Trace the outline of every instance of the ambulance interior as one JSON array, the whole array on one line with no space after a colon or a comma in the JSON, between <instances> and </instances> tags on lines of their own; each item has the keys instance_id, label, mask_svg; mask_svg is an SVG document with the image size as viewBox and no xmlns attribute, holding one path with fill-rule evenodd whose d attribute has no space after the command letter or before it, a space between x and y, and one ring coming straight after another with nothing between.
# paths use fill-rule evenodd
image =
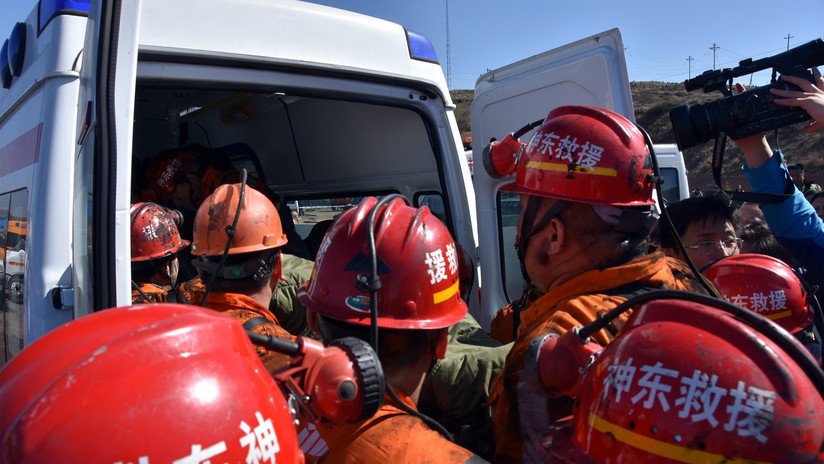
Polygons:
<instances>
[{"instance_id":1,"label":"ambulance interior","mask_svg":"<svg viewBox=\"0 0 824 464\"><path fill-rule=\"evenodd\" d=\"M449 213L441 186L443 171L437 160L448 147L440 147L431 133L449 126L427 108L435 103L420 92L392 90L389 95L380 95L381 86L373 86L367 94L330 94L311 89L263 88L258 86L199 84L138 79L135 102L132 178L132 193L137 194L145 185L146 165L153 155L172 148L197 145L206 153L218 151L228 157L234 169L246 168L250 175L264 180L292 210L298 233L305 238L317 222L332 218L347 206L355 204L364 196L401 193L416 205L426 204L449 225Z\"/></svg>"}]
</instances>

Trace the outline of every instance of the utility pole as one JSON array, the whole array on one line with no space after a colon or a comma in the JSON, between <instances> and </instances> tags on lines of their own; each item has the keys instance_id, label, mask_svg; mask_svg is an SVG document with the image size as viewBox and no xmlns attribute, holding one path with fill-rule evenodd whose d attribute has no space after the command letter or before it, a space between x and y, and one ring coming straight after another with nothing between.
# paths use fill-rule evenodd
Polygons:
<instances>
[{"instance_id":1,"label":"utility pole","mask_svg":"<svg viewBox=\"0 0 824 464\"><path fill-rule=\"evenodd\" d=\"M688 61L688 79L691 79L691 62L695 59L691 56L689 56L685 59Z\"/></svg>"},{"instance_id":2,"label":"utility pole","mask_svg":"<svg viewBox=\"0 0 824 464\"><path fill-rule=\"evenodd\" d=\"M788 35L784 37L787 41L787 50L789 50L789 42L791 38L794 38L794 36L793 36L788 33Z\"/></svg>"},{"instance_id":3,"label":"utility pole","mask_svg":"<svg viewBox=\"0 0 824 464\"><path fill-rule=\"evenodd\" d=\"M447 61L447 80L448 88L452 90L452 85L451 76L452 72L451 65L451 48L450 43L449 20L449 15L448 0L445 0L446 10L446 39Z\"/></svg>"},{"instance_id":4,"label":"utility pole","mask_svg":"<svg viewBox=\"0 0 824 464\"><path fill-rule=\"evenodd\" d=\"M708 47L713 51L713 70L715 70L716 64L716 52L720 47L715 43L713 43L712 47Z\"/></svg>"}]
</instances>

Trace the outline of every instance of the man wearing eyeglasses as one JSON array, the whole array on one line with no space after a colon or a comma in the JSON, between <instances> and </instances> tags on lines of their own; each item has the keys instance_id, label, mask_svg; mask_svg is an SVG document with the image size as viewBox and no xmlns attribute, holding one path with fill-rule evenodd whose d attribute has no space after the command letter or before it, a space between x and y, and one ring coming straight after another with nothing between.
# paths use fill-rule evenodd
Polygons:
<instances>
[{"instance_id":1,"label":"man wearing eyeglasses","mask_svg":"<svg viewBox=\"0 0 824 464\"><path fill-rule=\"evenodd\" d=\"M722 196L711 195L706 197L693 197L685 199L667 206L667 211L691 261L701 270L718 260L725 257L739 254L742 240L737 237L733 216L733 210ZM667 255L678 258L683 259L675 243L674 238L665 233L661 237L661 247Z\"/></svg>"}]
</instances>

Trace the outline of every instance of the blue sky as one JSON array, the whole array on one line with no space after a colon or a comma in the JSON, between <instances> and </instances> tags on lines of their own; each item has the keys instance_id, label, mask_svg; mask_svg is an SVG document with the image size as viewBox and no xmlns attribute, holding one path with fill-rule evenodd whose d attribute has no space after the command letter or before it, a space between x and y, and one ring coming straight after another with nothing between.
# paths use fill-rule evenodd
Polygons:
<instances>
[{"instance_id":1,"label":"blue sky","mask_svg":"<svg viewBox=\"0 0 824 464\"><path fill-rule=\"evenodd\" d=\"M790 47L824 36L824 0L724 2L705 0L670 1L664 0L468 0L448 0L451 60L451 86L455 89L473 88L476 78L484 72L584 37L615 27L622 31L630 80L680 82L687 78L690 55L693 76L713 67L712 43L717 43L716 67L731 67L747 57L761 58L786 50L788 35L792 35ZM313 0L321 3L389 20L426 35L433 43L446 73L446 0ZM33 0L3 0L0 9L0 38L6 37L17 19L22 21L37 1ZM768 82L770 74L763 72L753 77L753 84L762 85Z\"/></svg>"}]
</instances>

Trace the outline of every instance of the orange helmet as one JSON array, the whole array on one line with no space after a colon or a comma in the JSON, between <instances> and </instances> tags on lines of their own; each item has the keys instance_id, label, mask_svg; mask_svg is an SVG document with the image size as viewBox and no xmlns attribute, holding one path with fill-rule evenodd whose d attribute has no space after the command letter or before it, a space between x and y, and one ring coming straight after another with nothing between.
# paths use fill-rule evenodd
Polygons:
<instances>
[{"instance_id":1,"label":"orange helmet","mask_svg":"<svg viewBox=\"0 0 824 464\"><path fill-rule=\"evenodd\" d=\"M239 321L212 311L185 305L139 305L134 307L109 309L70 322L31 344L0 370L0 404L4 405L0 420L0 458L3 462L134 462L252 462L303 463L291 410L279 387L262 364Z\"/></svg>"},{"instance_id":2,"label":"orange helmet","mask_svg":"<svg viewBox=\"0 0 824 464\"><path fill-rule=\"evenodd\" d=\"M641 305L632 315L620 334L585 369L572 420L556 423L543 445L560 462L593 463L626 462L819 462L823 459L824 429L824 402L820 388L805 369L816 369L819 383L824 375L794 339L787 337L779 343L731 314L714 307L686 300L655 300ZM795 356L783 347L786 342L798 349ZM809 362L803 368L797 356L804 356Z\"/></svg>"},{"instance_id":3,"label":"orange helmet","mask_svg":"<svg viewBox=\"0 0 824 464\"><path fill-rule=\"evenodd\" d=\"M182 240L176 224L180 221L180 214L154 203L141 203L132 204L130 209L131 227L131 262L137 262L166 257L171 255L188 246L191 242Z\"/></svg>"},{"instance_id":4,"label":"orange helmet","mask_svg":"<svg viewBox=\"0 0 824 464\"><path fill-rule=\"evenodd\" d=\"M267 197L253 188L246 186L240 212L229 251L229 255L257 252L281 247L287 243L287 238L283 232L277 209ZM224 253L229 235L226 230L232 227L238 207L241 190L241 183L221 185L201 204L197 212L194 225L194 240L192 244L192 254L196 256L220 256Z\"/></svg>"},{"instance_id":5,"label":"orange helmet","mask_svg":"<svg viewBox=\"0 0 824 464\"><path fill-rule=\"evenodd\" d=\"M741 254L720 259L706 269L703 273L708 280L712 281L729 302L767 317L791 333L796 333L808 327L814 318L814 313L808 305L807 292L797 275L786 263L770 256L755 254Z\"/></svg>"},{"instance_id":6,"label":"orange helmet","mask_svg":"<svg viewBox=\"0 0 824 464\"><path fill-rule=\"evenodd\" d=\"M459 321L467 312L467 306L459 294L459 261L455 244L446 226L431 213L428 207L412 208L399 197L380 207L375 218L375 249L380 288L377 292L378 326L382 328L405 329L438 329L448 327ZM371 292L363 282L371 279L371 260L368 233L370 213L378 206L378 200L369 196L356 207L351 208L336 219L323 240L316 260L312 278L299 289L298 296L307 309L336 320L358 325L370 325Z\"/></svg>"},{"instance_id":7,"label":"orange helmet","mask_svg":"<svg viewBox=\"0 0 824 464\"><path fill-rule=\"evenodd\" d=\"M633 123L621 115L605 109L587 106L562 106L551 111L526 145L508 138L492 148L484 162L496 177L516 173L515 183L505 188L520 193L589 204L619 206L638 206L654 204L653 195L655 180L651 156L643 134Z\"/></svg>"}]
</instances>

